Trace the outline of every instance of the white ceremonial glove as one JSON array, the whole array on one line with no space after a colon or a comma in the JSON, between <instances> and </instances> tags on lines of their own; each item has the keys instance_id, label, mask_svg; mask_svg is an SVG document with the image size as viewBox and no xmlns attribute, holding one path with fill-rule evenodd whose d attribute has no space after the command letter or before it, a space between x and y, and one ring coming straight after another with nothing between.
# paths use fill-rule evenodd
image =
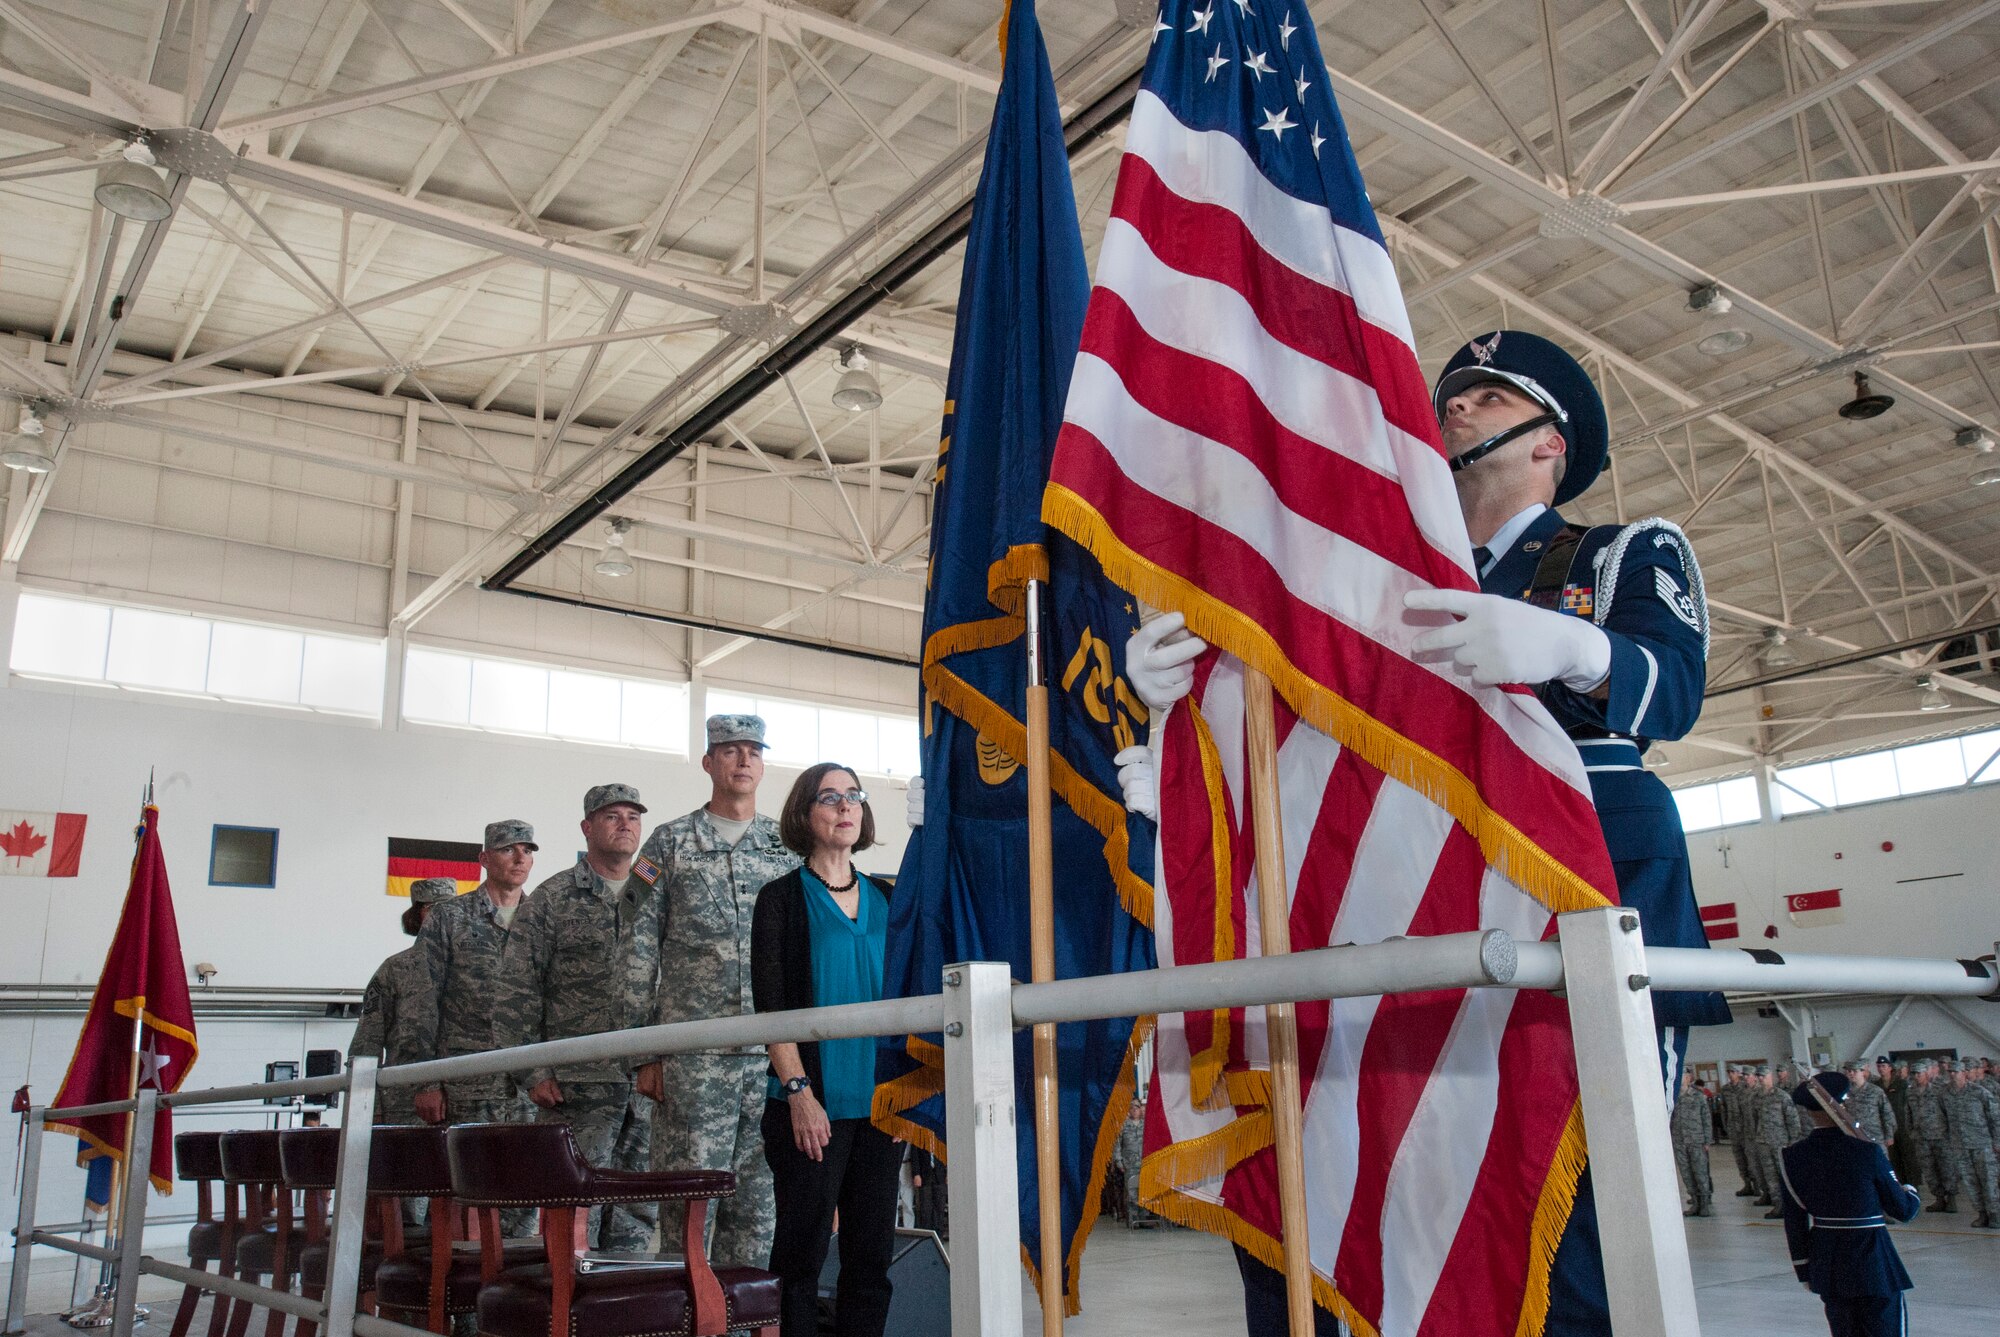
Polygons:
<instances>
[{"instance_id":1,"label":"white ceremonial glove","mask_svg":"<svg viewBox=\"0 0 2000 1337\"><path fill-rule=\"evenodd\" d=\"M1174 611L1142 625L1126 643L1125 674L1137 696L1153 711L1164 710L1190 693L1194 678L1193 661L1208 648L1207 643L1186 630L1184 615Z\"/></svg>"},{"instance_id":2,"label":"white ceremonial glove","mask_svg":"<svg viewBox=\"0 0 2000 1337\"><path fill-rule=\"evenodd\" d=\"M911 779L906 795L906 819L908 827L913 830L922 827L924 819L924 783L921 775Z\"/></svg>"},{"instance_id":3,"label":"white ceremonial glove","mask_svg":"<svg viewBox=\"0 0 2000 1337\"><path fill-rule=\"evenodd\" d=\"M1606 680L1611 666L1611 645L1604 631L1585 619L1545 610L1511 598L1479 593L1439 589L1411 591L1403 599L1406 609L1449 612L1460 619L1420 635L1412 647L1418 653L1442 652L1477 685L1560 683L1578 692L1590 692Z\"/></svg>"},{"instance_id":4,"label":"white ceremonial glove","mask_svg":"<svg viewBox=\"0 0 2000 1337\"><path fill-rule=\"evenodd\" d=\"M1157 781L1152 749L1143 743L1125 748L1112 758L1118 767L1118 779L1123 795L1124 806L1131 812L1157 820Z\"/></svg>"}]
</instances>

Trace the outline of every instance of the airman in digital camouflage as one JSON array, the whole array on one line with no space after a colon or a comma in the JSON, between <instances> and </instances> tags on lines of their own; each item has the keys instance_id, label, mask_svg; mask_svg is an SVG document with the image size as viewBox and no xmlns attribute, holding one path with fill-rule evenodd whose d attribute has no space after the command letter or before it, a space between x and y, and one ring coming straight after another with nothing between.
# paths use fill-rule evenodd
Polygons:
<instances>
[{"instance_id":1,"label":"airman in digital camouflage","mask_svg":"<svg viewBox=\"0 0 2000 1337\"><path fill-rule=\"evenodd\" d=\"M1894 1145L1898 1130L1896 1116L1885 1092L1869 1080L1868 1067L1861 1059L1855 1059L1844 1068L1850 1085L1845 1108L1859 1130L1886 1149Z\"/></svg>"},{"instance_id":2,"label":"airman in digital camouflage","mask_svg":"<svg viewBox=\"0 0 2000 1337\"><path fill-rule=\"evenodd\" d=\"M582 828L586 850L575 866L544 881L523 902L506 937L497 981L493 1038L502 1048L644 1026L651 1022L658 976L659 928L654 869L635 861L645 808L630 785L605 783L587 791ZM599 1167L638 1171L648 1168L649 1113L633 1089L634 1060L602 1060L536 1068L514 1075L537 1107L538 1120L570 1123L584 1157ZM656 1218L651 1205L622 1204L590 1211L589 1242L599 1250L632 1251L648 1249Z\"/></svg>"},{"instance_id":3,"label":"airman in digital camouflage","mask_svg":"<svg viewBox=\"0 0 2000 1337\"><path fill-rule=\"evenodd\" d=\"M654 1020L663 1023L752 1012L751 929L757 895L765 885L798 867L802 860L781 842L778 822L756 812L756 793L764 773L765 722L757 716L728 714L708 718L702 767L712 780L712 795L707 805L655 829L634 865L654 875L661 933L661 982ZM769 1257L775 1223L771 1172L764 1156L761 1124L766 1102L766 1057L761 1047L727 1052L673 1055L640 1072L640 1090L657 1098L651 1160L655 1169L724 1169L737 1174L737 1192L715 1204L710 1253L719 1260L760 1265ZM671 1211L661 1216L663 1251L681 1250L681 1218Z\"/></svg>"},{"instance_id":4,"label":"airman in digital camouflage","mask_svg":"<svg viewBox=\"0 0 2000 1337\"><path fill-rule=\"evenodd\" d=\"M1670 1117L1670 1134L1682 1187L1692 1202L1683 1215L1705 1217L1712 1216L1712 1184L1707 1147L1716 1139L1711 1102L1694 1083L1692 1070L1684 1070L1680 1095Z\"/></svg>"},{"instance_id":5,"label":"airman in digital camouflage","mask_svg":"<svg viewBox=\"0 0 2000 1337\"><path fill-rule=\"evenodd\" d=\"M1977 1081L1977 1062L1963 1059L1954 1065L1949 1092L1945 1096L1950 1134L1956 1153L1959 1182L1977 1212L1973 1227L2000 1230L2000 1168L1996 1163L1995 1144L2000 1142L2000 1099Z\"/></svg>"},{"instance_id":6,"label":"airman in digital camouflage","mask_svg":"<svg viewBox=\"0 0 2000 1337\"><path fill-rule=\"evenodd\" d=\"M1949 1111L1947 1105L1948 1083L1941 1079L1934 1061L1925 1059L1913 1066L1913 1084L1908 1096L1912 1123L1921 1140L1924 1176L1936 1199L1926 1210L1941 1213L1955 1213L1959 1178L1957 1148L1951 1135Z\"/></svg>"},{"instance_id":7,"label":"airman in digital camouflage","mask_svg":"<svg viewBox=\"0 0 2000 1337\"><path fill-rule=\"evenodd\" d=\"M348 1049L348 1057L371 1056L387 1067L431 1058L424 1019L431 1009L431 983L420 944L411 946L384 959L365 988L359 1020ZM457 897L457 883L447 876L414 881L402 919L404 931L412 937L418 936L432 907L446 903ZM377 1092L376 1123L409 1124L422 1122L410 1088L384 1087Z\"/></svg>"}]
</instances>

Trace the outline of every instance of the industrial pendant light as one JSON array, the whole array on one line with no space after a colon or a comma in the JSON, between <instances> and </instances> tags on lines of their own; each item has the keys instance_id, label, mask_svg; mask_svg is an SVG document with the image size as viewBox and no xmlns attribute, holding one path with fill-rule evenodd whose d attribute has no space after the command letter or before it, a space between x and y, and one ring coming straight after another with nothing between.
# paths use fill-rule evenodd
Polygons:
<instances>
[{"instance_id":1,"label":"industrial pendant light","mask_svg":"<svg viewBox=\"0 0 2000 1337\"><path fill-rule=\"evenodd\" d=\"M615 578L631 575L636 570L625 551L624 544L632 523L629 518L617 517L610 520L603 555L593 568L596 574L606 577Z\"/></svg>"},{"instance_id":2,"label":"industrial pendant light","mask_svg":"<svg viewBox=\"0 0 2000 1337\"><path fill-rule=\"evenodd\" d=\"M831 398L835 405L851 412L860 412L877 408L883 399L878 381L871 369L868 359L858 346L846 349L840 356L839 365L844 369Z\"/></svg>"},{"instance_id":3,"label":"industrial pendant light","mask_svg":"<svg viewBox=\"0 0 2000 1337\"><path fill-rule=\"evenodd\" d=\"M1896 401L1891 396L1872 392L1866 373L1856 372L1854 376L1855 388L1855 398L1840 407L1838 416L1851 421L1865 421L1879 416L1893 407Z\"/></svg>"},{"instance_id":4,"label":"industrial pendant light","mask_svg":"<svg viewBox=\"0 0 2000 1337\"><path fill-rule=\"evenodd\" d=\"M52 470L55 462L53 450L45 441L45 426L33 405L23 405L17 434L5 441L6 450L0 452L0 466L33 474L46 474Z\"/></svg>"},{"instance_id":5,"label":"industrial pendant light","mask_svg":"<svg viewBox=\"0 0 2000 1337\"><path fill-rule=\"evenodd\" d=\"M163 177L155 167L155 157L143 139L135 139L123 149L120 159L100 169L94 191L95 200L111 213L131 221L156 222L166 219L174 210Z\"/></svg>"},{"instance_id":6,"label":"industrial pendant light","mask_svg":"<svg viewBox=\"0 0 2000 1337\"><path fill-rule=\"evenodd\" d=\"M1791 666L1798 662L1797 653L1789 647L1787 635L1778 627L1767 627L1762 634L1763 646L1759 654L1766 669L1776 669Z\"/></svg>"},{"instance_id":7,"label":"industrial pendant light","mask_svg":"<svg viewBox=\"0 0 2000 1337\"><path fill-rule=\"evenodd\" d=\"M1938 686L1934 675L1927 675L1919 681L1923 689L1919 705L1920 712L1933 713L1950 709L1950 702Z\"/></svg>"}]
</instances>

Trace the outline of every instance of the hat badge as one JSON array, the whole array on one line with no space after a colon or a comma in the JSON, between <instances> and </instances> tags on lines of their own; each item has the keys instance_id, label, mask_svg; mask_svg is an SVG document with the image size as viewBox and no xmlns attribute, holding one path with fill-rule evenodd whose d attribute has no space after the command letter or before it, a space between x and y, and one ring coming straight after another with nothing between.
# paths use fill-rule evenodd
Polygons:
<instances>
[{"instance_id":1,"label":"hat badge","mask_svg":"<svg viewBox=\"0 0 2000 1337\"><path fill-rule=\"evenodd\" d=\"M1502 332L1497 331L1483 343L1475 339L1468 344L1477 365L1488 366L1500 342Z\"/></svg>"}]
</instances>

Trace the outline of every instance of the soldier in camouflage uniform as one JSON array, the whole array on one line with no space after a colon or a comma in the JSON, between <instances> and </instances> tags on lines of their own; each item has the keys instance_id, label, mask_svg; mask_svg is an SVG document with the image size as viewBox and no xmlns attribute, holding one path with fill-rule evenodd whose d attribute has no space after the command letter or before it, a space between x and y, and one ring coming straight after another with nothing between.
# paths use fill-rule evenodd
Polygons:
<instances>
[{"instance_id":1,"label":"soldier in camouflage uniform","mask_svg":"<svg viewBox=\"0 0 2000 1337\"><path fill-rule=\"evenodd\" d=\"M538 850L530 823L506 819L486 826L480 862L486 874L479 889L440 906L428 918L419 940L431 981L427 1014L421 1022L430 1056L441 1058L490 1052L499 1047L494 1025L503 952ZM531 1122L535 1106L515 1087L511 1074L458 1079L417 1091L415 1098L418 1115L434 1123ZM508 1237L533 1235L536 1217L532 1209L509 1209L500 1214Z\"/></svg>"},{"instance_id":2,"label":"soldier in camouflage uniform","mask_svg":"<svg viewBox=\"0 0 2000 1337\"><path fill-rule=\"evenodd\" d=\"M492 1039L504 1048L649 1025L658 981L658 906L652 874L633 859L641 839L643 807L636 789L620 783L595 786L585 796L582 829L587 849L575 866L542 882L521 906L508 933L497 982ZM637 1171L648 1169L649 1112L633 1090L630 1060L603 1060L537 1068L515 1075L537 1107L538 1120L571 1123L584 1158L600 1167ZM588 1238L593 1248L633 1252L649 1248L656 1214L649 1203L591 1208Z\"/></svg>"},{"instance_id":3,"label":"soldier in camouflage uniform","mask_svg":"<svg viewBox=\"0 0 2000 1337\"><path fill-rule=\"evenodd\" d=\"M1894 1146L1898 1130L1896 1116L1885 1093L1870 1081L1867 1065L1859 1058L1847 1065L1845 1071L1850 1084L1848 1097L1844 1104L1845 1112L1864 1135L1888 1149Z\"/></svg>"},{"instance_id":4,"label":"soldier in camouflage uniform","mask_svg":"<svg viewBox=\"0 0 2000 1337\"><path fill-rule=\"evenodd\" d=\"M777 821L756 812L756 792L764 773L765 721L752 715L715 715L706 721L707 748L701 763L712 782L712 797L704 807L655 829L634 865L654 871L661 936L661 983L654 1020L664 1023L752 1012L751 929L757 895L765 885L801 866L800 856L783 846ZM640 1090L656 1099L651 1162L656 1169L715 1169L735 1172L738 1191L714 1206L710 1252L717 1260L761 1266L770 1256L775 1223L772 1176L764 1155L761 1125L767 1098L767 1059L762 1048L673 1055L640 1071ZM682 1251L682 1218L671 1210L661 1216L661 1249Z\"/></svg>"},{"instance_id":5,"label":"soldier in camouflage uniform","mask_svg":"<svg viewBox=\"0 0 2000 1337\"><path fill-rule=\"evenodd\" d=\"M1748 1070L1740 1065L1730 1067L1727 1083L1718 1096L1718 1112L1723 1131L1728 1139L1740 1181L1736 1197L1755 1197L1757 1193L1750 1157L1749 1109L1754 1093Z\"/></svg>"},{"instance_id":6,"label":"soldier in camouflage uniform","mask_svg":"<svg viewBox=\"0 0 2000 1337\"><path fill-rule=\"evenodd\" d=\"M1876 1062L1877 1081L1887 1097L1899 1131L1897 1144L1890 1153L1893 1168L1901 1180L1913 1187L1922 1188L1920 1146L1915 1136L1908 1101L1911 1085L1908 1063L1890 1063L1886 1056L1878 1056Z\"/></svg>"},{"instance_id":7,"label":"soldier in camouflage uniform","mask_svg":"<svg viewBox=\"0 0 2000 1337\"><path fill-rule=\"evenodd\" d=\"M1978 1212L1973 1224L1975 1228L2000 1229L2000 1166L1996 1166L1995 1144L2000 1141L2000 1099L1977 1080L1978 1065L1971 1061L1960 1061L1952 1074L1949 1094L1945 1096L1951 1135L1957 1154L1959 1181Z\"/></svg>"},{"instance_id":8,"label":"soldier in camouflage uniform","mask_svg":"<svg viewBox=\"0 0 2000 1337\"><path fill-rule=\"evenodd\" d=\"M1692 1205L1684 1210L1684 1216L1712 1216L1712 1183L1707 1149L1715 1137L1713 1113L1709 1099L1694 1083L1692 1072L1684 1069L1680 1096L1671 1113L1670 1134L1682 1187L1692 1200Z\"/></svg>"},{"instance_id":9,"label":"soldier in camouflage uniform","mask_svg":"<svg viewBox=\"0 0 2000 1337\"><path fill-rule=\"evenodd\" d=\"M417 1062L431 1057L422 1023L431 987L420 945L413 945L383 960L366 987L359 1019L348 1049L348 1057L375 1057L385 1066ZM432 907L451 901L458 893L456 881L447 877L419 879L411 887L411 904L403 911L402 922L405 933L417 938ZM374 1122L384 1124L411 1124L422 1122L409 1087L379 1088Z\"/></svg>"},{"instance_id":10,"label":"soldier in camouflage uniform","mask_svg":"<svg viewBox=\"0 0 2000 1337\"><path fill-rule=\"evenodd\" d=\"M1932 1212L1955 1213L1958 1176L1956 1150L1950 1135L1949 1113L1944 1097L1948 1088L1938 1079L1933 1061L1921 1060L1913 1068L1913 1084L1908 1096L1913 1129L1920 1138L1925 1175L1936 1199L1927 1209Z\"/></svg>"},{"instance_id":11,"label":"soldier in camouflage uniform","mask_svg":"<svg viewBox=\"0 0 2000 1337\"><path fill-rule=\"evenodd\" d=\"M1757 1204L1771 1207L1766 1219L1783 1216L1777 1204L1777 1194L1780 1190L1779 1155L1789 1140L1790 1121L1780 1106L1789 1103L1789 1093L1778 1089L1775 1076L1770 1069L1759 1067L1756 1098L1752 1110L1752 1153L1760 1194Z\"/></svg>"}]
</instances>

